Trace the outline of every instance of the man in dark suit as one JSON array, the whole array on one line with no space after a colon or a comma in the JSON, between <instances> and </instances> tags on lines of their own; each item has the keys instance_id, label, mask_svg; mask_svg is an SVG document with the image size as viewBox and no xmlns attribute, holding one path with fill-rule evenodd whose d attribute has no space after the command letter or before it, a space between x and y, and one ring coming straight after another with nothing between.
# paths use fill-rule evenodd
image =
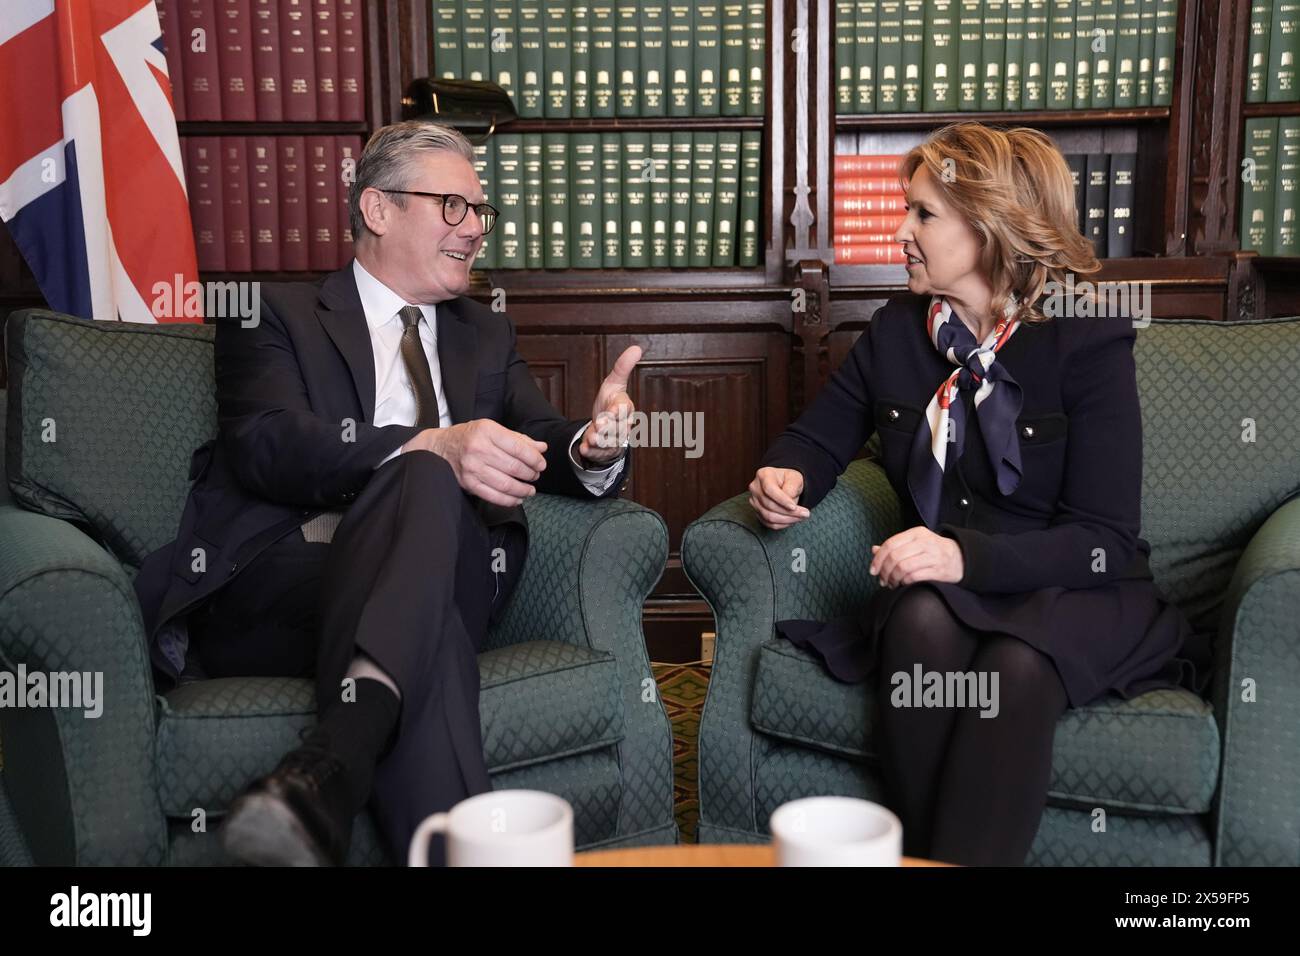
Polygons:
<instances>
[{"instance_id":1,"label":"man in dark suit","mask_svg":"<svg viewBox=\"0 0 1300 956\"><path fill-rule=\"evenodd\" d=\"M156 668L165 676L316 675L319 721L303 743L235 801L221 831L227 852L246 863L340 864L348 851L351 821L368 800L399 859L422 818L490 788L479 727L477 651L520 573L528 542L522 501L539 491L592 499L615 495L625 477L626 451L615 424L632 410L626 387L641 350L624 351L597 392L591 421L567 421L545 400L515 348L515 329L505 316L465 298L471 264L496 216L473 169L471 145L454 129L412 121L376 132L360 158L348 197L356 260L320 282L267 286L252 328L236 320L218 322L215 349L219 437L194 454L191 490L177 540L148 559L137 581Z\"/></svg>"}]
</instances>

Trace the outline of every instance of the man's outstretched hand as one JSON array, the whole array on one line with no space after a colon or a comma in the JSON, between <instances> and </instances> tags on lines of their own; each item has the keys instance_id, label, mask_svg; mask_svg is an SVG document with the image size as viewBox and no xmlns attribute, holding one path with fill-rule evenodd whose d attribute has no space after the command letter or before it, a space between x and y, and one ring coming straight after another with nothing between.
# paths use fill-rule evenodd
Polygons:
<instances>
[{"instance_id":1,"label":"man's outstretched hand","mask_svg":"<svg viewBox=\"0 0 1300 956\"><path fill-rule=\"evenodd\" d=\"M634 405L627 392L628 382L643 353L639 346L631 346L621 354L599 388L593 406L592 420L576 449L585 461L602 465L610 464L622 456Z\"/></svg>"}]
</instances>

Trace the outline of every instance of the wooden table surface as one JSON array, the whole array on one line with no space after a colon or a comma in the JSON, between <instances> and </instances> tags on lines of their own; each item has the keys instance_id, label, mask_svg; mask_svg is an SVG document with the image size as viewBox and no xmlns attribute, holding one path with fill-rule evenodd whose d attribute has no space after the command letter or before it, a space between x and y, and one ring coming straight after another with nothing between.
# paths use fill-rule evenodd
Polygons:
<instances>
[{"instance_id":1,"label":"wooden table surface","mask_svg":"<svg viewBox=\"0 0 1300 956\"><path fill-rule=\"evenodd\" d=\"M585 867L774 867L776 863L775 850L771 845L749 845L743 844L717 845L682 844L582 852L575 854L574 865ZM903 857L903 866L947 866L942 863L914 858Z\"/></svg>"}]
</instances>

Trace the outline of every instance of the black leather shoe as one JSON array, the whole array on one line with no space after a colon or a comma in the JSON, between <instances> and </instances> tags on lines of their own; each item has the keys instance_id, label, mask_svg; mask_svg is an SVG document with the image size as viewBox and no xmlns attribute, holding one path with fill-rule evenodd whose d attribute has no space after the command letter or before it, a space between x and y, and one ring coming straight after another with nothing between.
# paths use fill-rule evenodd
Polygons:
<instances>
[{"instance_id":1,"label":"black leather shoe","mask_svg":"<svg viewBox=\"0 0 1300 956\"><path fill-rule=\"evenodd\" d=\"M245 864L265 866L314 866L343 865L350 843L352 817L348 810L348 794L344 765L332 752L320 747L306 745L288 753L273 772L250 785L233 803L219 834L227 855Z\"/></svg>"}]
</instances>

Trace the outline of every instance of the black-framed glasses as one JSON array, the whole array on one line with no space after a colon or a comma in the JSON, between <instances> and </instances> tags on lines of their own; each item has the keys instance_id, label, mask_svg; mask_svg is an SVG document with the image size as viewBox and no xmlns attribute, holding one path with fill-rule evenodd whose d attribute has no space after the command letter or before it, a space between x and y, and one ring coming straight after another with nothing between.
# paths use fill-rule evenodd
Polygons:
<instances>
[{"instance_id":1,"label":"black-framed glasses","mask_svg":"<svg viewBox=\"0 0 1300 956\"><path fill-rule=\"evenodd\" d=\"M486 202L471 205L465 197L458 194L448 193L436 193L420 191L391 189L383 189L383 192L422 196L439 200L442 207L444 221L450 226L457 226L462 223L469 209L473 208L480 219L484 235L491 232L500 213L494 206Z\"/></svg>"}]
</instances>

